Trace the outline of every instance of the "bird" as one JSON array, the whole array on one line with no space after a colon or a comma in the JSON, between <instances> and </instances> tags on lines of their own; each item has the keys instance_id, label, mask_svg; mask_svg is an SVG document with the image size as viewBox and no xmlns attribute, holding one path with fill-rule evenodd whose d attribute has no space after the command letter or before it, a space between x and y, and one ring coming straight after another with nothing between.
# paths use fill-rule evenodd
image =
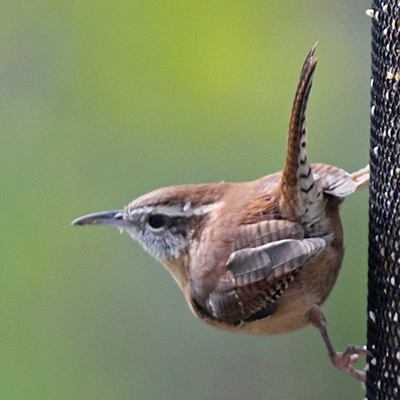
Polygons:
<instances>
[{"instance_id":1,"label":"bird","mask_svg":"<svg viewBox=\"0 0 400 400\"><path fill-rule=\"evenodd\" d=\"M324 164L310 164L306 150L306 108L318 59L314 55L317 42L307 56L302 69L293 104L289 126L287 152L283 170L250 182L198 184L165 187L141 196L122 209L91 214L75 219L72 225L111 225L125 231L170 272L182 291L191 310L196 317L212 326L225 330L260 335L272 335L294 331L310 324L319 329L331 360L335 367L364 382L367 374L352 365L362 356L370 354L366 347L349 345L344 352L336 352L328 335L327 320L321 308L334 286L341 268L344 253L343 232L339 210L344 198L361 188L369 185L369 166L351 174L338 167Z\"/></svg>"}]
</instances>

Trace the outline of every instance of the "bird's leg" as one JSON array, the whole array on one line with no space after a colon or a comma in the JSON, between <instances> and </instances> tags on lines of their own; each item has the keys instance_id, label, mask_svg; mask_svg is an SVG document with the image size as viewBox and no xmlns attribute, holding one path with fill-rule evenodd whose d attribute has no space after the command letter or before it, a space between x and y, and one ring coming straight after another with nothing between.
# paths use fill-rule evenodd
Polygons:
<instances>
[{"instance_id":1,"label":"bird's leg","mask_svg":"<svg viewBox=\"0 0 400 400\"><path fill-rule=\"evenodd\" d=\"M328 325L326 317L318 307L314 307L310 312L310 322L317 328L318 328L326 345L330 359L335 367L364 382L366 379L366 372L355 369L351 364L357 362L360 357L367 354L370 355L370 352L365 348L359 346L349 345L343 353L336 352L330 340L327 330L327 325Z\"/></svg>"}]
</instances>

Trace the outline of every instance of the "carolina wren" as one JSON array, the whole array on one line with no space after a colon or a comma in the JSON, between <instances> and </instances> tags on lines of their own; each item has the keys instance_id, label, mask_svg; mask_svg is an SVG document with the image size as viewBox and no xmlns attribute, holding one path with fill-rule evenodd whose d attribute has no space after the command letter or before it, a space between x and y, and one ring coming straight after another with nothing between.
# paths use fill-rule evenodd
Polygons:
<instances>
[{"instance_id":1,"label":"carolina wren","mask_svg":"<svg viewBox=\"0 0 400 400\"><path fill-rule=\"evenodd\" d=\"M369 183L369 167L351 175L339 168L323 164L310 164L306 154L306 107L317 62L313 57L315 45L305 60L296 93L290 121L287 154L283 171L249 182L174 186L159 189L140 197L121 210L86 215L73 221L72 225L112 225L126 231L169 270L183 292L191 310L199 319L219 328L239 332L268 335L293 331L310 323L319 329L326 344L330 358L336 367L363 381L366 375L351 365L368 350L357 346L349 346L344 353L337 353L330 342L327 331L327 322L320 308L333 288L341 266L344 252L342 227L338 208L345 197Z\"/></svg>"}]
</instances>

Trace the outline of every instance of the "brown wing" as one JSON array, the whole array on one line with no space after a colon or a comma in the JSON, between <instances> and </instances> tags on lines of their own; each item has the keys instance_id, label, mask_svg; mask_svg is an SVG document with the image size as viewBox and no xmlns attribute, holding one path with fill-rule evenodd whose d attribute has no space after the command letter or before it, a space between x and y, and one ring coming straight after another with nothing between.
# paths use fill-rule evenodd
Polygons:
<instances>
[{"instance_id":1,"label":"brown wing","mask_svg":"<svg viewBox=\"0 0 400 400\"><path fill-rule=\"evenodd\" d=\"M293 278L295 273L311 258L320 252L325 247L325 240L321 238L302 239L292 239L281 240L253 248L242 249L232 253L228 261L226 273L221 277L217 286L210 294L206 302L206 306L214 318L229 324L239 324L244 321L250 321L255 319L264 318L274 312L274 303L280 296Z\"/></svg>"},{"instance_id":2,"label":"brown wing","mask_svg":"<svg viewBox=\"0 0 400 400\"><path fill-rule=\"evenodd\" d=\"M241 226L238 236L233 245L234 251L250 247L257 247L268 243L290 238L295 239L300 239L304 238L304 230L300 224L284 220L279 220L274 219Z\"/></svg>"}]
</instances>

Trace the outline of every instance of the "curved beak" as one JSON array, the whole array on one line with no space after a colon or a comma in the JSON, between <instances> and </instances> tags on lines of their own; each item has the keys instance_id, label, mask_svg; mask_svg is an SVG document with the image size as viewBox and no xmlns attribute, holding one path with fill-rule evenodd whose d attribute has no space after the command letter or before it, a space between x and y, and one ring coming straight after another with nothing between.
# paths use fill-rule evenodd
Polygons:
<instances>
[{"instance_id":1,"label":"curved beak","mask_svg":"<svg viewBox=\"0 0 400 400\"><path fill-rule=\"evenodd\" d=\"M124 214L124 210L118 210L114 211L110 211L90 214L80 217L72 221L71 225L107 225L119 227L123 228L128 227L132 225L130 221L127 221L123 219Z\"/></svg>"}]
</instances>

